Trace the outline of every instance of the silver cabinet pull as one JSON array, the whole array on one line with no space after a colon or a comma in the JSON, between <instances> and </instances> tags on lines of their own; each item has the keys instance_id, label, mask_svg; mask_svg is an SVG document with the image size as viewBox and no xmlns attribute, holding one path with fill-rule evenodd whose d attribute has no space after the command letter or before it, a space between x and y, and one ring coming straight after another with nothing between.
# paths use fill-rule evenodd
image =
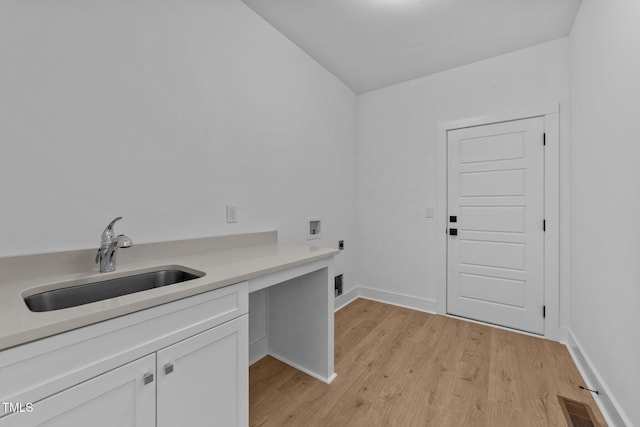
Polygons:
<instances>
[{"instance_id":1,"label":"silver cabinet pull","mask_svg":"<svg viewBox=\"0 0 640 427\"><path fill-rule=\"evenodd\" d=\"M154 381L154 375L151 373L145 373L143 377L144 386L145 385L146 385Z\"/></svg>"},{"instance_id":2,"label":"silver cabinet pull","mask_svg":"<svg viewBox=\"0 0 640 427\"><path fill-rule=\"evenodd\" d=\"M166 363L164 366L164 371L166 375L170 374L174 369L174 365L171 363Z\"/></svg>"}]
</instances>

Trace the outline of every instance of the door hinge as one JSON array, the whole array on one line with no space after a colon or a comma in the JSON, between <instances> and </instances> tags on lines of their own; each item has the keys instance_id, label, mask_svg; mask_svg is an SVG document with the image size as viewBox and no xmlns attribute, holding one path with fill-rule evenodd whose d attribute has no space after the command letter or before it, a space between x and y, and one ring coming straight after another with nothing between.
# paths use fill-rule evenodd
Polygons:
<instances>
[{"instance_id":1,"label":"door hinge","mask_svg":"<svg viewBox=\"0 0 640 427\"><path fill-rule=\"evenodd\" d=\"M546 318L546 305L543 305L543 311L542 309L543 313L543 318Z\"/></svg>"},{"instance_id":2,"label":"door hinge","mask_svg":"<svg viewBox=\"0 0 640 427\"><path fill-rule=\"evenodd\" d=\"M546 219L543 219L543 232L546 232Z\"/></svg>"},{"instance_id":3,"label":"door hinge","mask_svg":"<svg viewBox=\"0 0 640 427\"><path fill-rule=\"evenodd\" d=\"M543 133L543 146L546 146L546 133Z\"/></svg>"}]
</instances>

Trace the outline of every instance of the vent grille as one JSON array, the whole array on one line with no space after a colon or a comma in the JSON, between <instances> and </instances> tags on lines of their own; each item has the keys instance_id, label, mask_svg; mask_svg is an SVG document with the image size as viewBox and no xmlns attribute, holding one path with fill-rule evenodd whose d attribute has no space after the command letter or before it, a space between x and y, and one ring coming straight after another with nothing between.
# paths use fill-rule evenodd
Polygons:
<instances>
[{"instance_id":1,"label":"vent grille","mask_svg":"<svg viewBox=\"0 0 640 427\"><path fill-rule=\"evenodd\" d=\"M559 401L569 427L601 427L596 421L590 406L574 400L560 396L558 396Z\"/></svg>"}]
</instances>

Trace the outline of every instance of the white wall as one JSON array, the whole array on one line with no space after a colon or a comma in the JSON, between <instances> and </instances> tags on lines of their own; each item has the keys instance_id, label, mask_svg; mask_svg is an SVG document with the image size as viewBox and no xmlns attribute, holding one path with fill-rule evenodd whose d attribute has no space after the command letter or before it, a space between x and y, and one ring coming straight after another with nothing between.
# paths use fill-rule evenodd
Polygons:
<instances>
[{"instance_id":1,"label":"white wall","mask_svg":"<svg viewBox=\"0 0 640 427\"><path fill-rule=\"evenodd\" d=\"M0 256L96 247L103 228L116 215L125 217L115 228L140 243L270 229L278 229L281 241L306 243L306 217L322 216L324 238L312 244L335 247L339 238L346 240L346 250L336 259L336 271L353 278L355 194L355 94L238 0L56 0L7 0L0 3L0 192L2 198ZM239 224L225 224L225 206L229 201L239 205Z\"/></svg>"},{"instance_id":2,"label":"white wall","mask_svg":"<svg viewBox=\"0 0 640 427\"><path fill-rule=\"evenodd\" d=\"M6 0L0 3L0 164L1 225L0 256L94 247L105 224L119 214L126 218L115 228L141 243L276 228L282 241L305 242L305 217L322 216L324 239L312 243L330 247L345 238L346 250L336 259L336 273L345 273L345 291L353 288L355 248L358 241L358 281L362 286L411 297L424 307L435 307L436 280L435 219L425 219L424 207L436 207L436 159L437 123L561 101L565 121L571 64L572 141L571 206L572 309L569 327L609 393L632 425L640 425L635 386L640 380L640 341L634 328L640 323L640 272L636 258L640 252L638 138L640 131L637 103L640 69L640 2L584 0L569 41L564 39L360 95L357 100L352 92L238 0L57 0ZM228 225L223 221L227 202L238 203L240 223Z\"/></svg>"},{"instance_id":3,"label":"white wall","mask_svg":"<svg viewBox=\"0 0 640 427\"><path fill-rule=\"evenodd\" d=\"M568 99L569 81L568 41L566 38L367 93L358 97L358 217L357 238L359 247L358 260L358 282L360 286L410 296L414 306L434 310L437 296L436 269L436 233L445 233L435 228L436 219L425 219L425 207L435 207L437 197L436 152L438 124L442 122L519 110L532 106L557 104Z\"/></svg>"},{"instance_id":4,"label":"white wall","mask_svg":"<svg viewBox=\"0 0 640 427\"><path fill-rule=\"evenodd\" d=\"M628 425L640 426L640 411L637 386L640 382L640 311L638 307L640 299L640 194L638 187L640 180L640 109L637 104L640 93L640 2L633 0L602 1L584 0L570 35L572 88L571 92L572 114L571 234L572 284L571 330L573 334L609 396L626 416Z\"/></svg>"}]
</instances>

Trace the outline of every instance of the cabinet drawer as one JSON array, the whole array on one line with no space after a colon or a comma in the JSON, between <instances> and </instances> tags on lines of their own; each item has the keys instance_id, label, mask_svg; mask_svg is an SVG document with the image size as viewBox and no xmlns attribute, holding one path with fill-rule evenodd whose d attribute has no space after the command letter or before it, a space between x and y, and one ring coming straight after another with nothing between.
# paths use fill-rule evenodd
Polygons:
<instances>
[{"instance_id":1,"label":"cabinet drawer","mask_svg":"<svg viewBox=\"0 0 640 427\"><path fill-rule=\"evenodd\" d=\"M248 313L248 286L246 281L238 284L226 287L78 329L0 352L0 402L34 402L79 383L196 334ZM4 408L0 408L0 417L5 416Z\"/></svg>"}]
</instances>

